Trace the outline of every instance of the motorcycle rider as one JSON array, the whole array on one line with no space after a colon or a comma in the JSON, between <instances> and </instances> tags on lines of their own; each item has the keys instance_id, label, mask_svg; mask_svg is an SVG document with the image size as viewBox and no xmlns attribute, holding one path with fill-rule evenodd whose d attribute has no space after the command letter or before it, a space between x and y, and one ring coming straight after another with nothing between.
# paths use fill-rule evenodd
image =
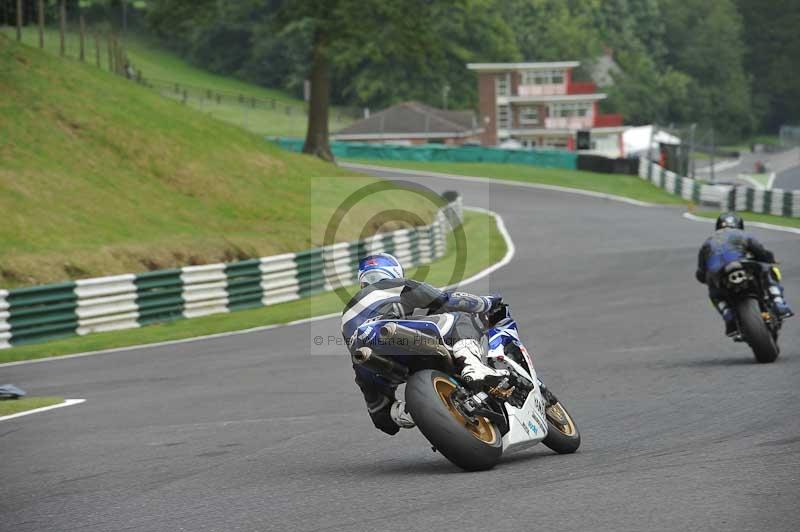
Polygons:
<instances>
[{"instance_id":1,"label":"motorcycle rider","mask_svg":"<svg viewBox=\"0 0 800 532\"><path fill-rule=\"evenodd\" d=\"M466 293L442 291L432 285L405 278L403 267L395 257L385 252L364 257L359 262L359 281L361 289L347 304L342 313L342 334L349 347L355 344L355 332L366 320L401 318L410 317L416 309L426 309L435 313L452 312L457 314L449 340L453 342L453 356L462 367L461 376L464 380L475 384L495 382L510 374L505 370L497 370L486 365L480 360L485 351L480 341L483 334L482 328L476 321L476 314L496 312L504 307L499 296L482 297ZM377 382L371 373L358 365L354 365L355 381L363 393L369 414L377 428L391 435L396 434L400 428L411 428L415 426L413 419L405 409L405 402L397 400L395 396L396 387Z\"/></svg>"},{"instance_id":2,"label":"motorcycle rider","mask_svg":"<svg viewBox=\"0 0 800 532\"><path fill-rule=\"evenodd\" d=\"M736 338L739 333L733 310L725 299L723 294L712 278L729 263L745 258L748 254L758 261L769 264L775 263L775 256L753 237L745 232L743 219L734 212L720 214L716 222L716 230L704 243L699 251L696 277L699 282L708 285L709 299L725 321L725 336ZM768 289L780 318L784 319L794 315L783 296L784 290L780 283L780 272L773 266L767 275L770 285Z\"/></svg>"}]
</instances>

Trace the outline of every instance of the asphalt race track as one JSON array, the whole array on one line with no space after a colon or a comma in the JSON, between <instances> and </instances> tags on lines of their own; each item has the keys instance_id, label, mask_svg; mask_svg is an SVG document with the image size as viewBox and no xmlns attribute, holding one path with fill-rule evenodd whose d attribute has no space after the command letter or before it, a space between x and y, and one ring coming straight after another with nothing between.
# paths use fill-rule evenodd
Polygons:
<instances>
[{"instance_id":1,"label":"asphalt race track","mask_svg":"<svg viewBox=\"0 0 800 532\"><path fill-rule=\"evenodd\" d=\"M777 189L792 190L800 190L800 166L795 166L777 174L773 187Z\"/></svg>"},{"instance_id":2,"label":"asphalt race track","mask_svg":"<svg viewBox=\"0 0 800 532\"><path fill-rule=\"evenodd\" d=\"M311 531L548 530L552 531L743 530L797 531L800 527L800 318L786 325L782 338L783 353L774 365L756 365L747 347L723 339L722 324L693 277L697 248L713 226L683 219L675 208L645 208L558 192L430 178L418 180L439 191L458 188L468 204L502 212L518 251L512 262L469 290L504 293L535 353L538 372L571 410L582 431L583 445L576 455L558 456L542 446L509 456L492 472L465 474L431 451L420 432L407 430L392 438L373 429L342 347L316 348L312 336L337 333L338 322L331 320L230 337L95 356L0 368L0 381L15 383L36 394L86 398L85 404L0 422L0 531ZM754 230L782 261L789 299L800 308L800 238L794 234Z\"/></svg>"}]
</instances>

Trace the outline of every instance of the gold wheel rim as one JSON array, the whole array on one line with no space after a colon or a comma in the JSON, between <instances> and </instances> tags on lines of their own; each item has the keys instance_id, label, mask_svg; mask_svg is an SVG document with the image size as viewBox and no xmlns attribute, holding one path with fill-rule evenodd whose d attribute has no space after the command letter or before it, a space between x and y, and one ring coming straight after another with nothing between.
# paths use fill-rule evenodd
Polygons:
<instances>
[{"instance_id":1,"label":"gold wheel rim","mask_svg":"<svg viewBox=\"0 0 800 532\"><path fill-rule=\"evenodd\" d=\"M546 409L546 416L551 425L564 435L569 436L575 435L576 431L575 425L567 411L558 402Z\"/></svg>"},{"instance_id":2,"label":"gold wheel rim","mask_svg":"<svg viewBox=\"0 0 800 532\"><path fill-rule=\"evenodd\" d=\"M436 377L433 383L437 394L452 416L472 434L472 436L483 442L490 444L494 443L497 438L494 426L485 417L477 417L477 423L472 423L463 416L453 404L451 396L456 389L456 385L447 378Z\"/></svg>"}]
</instances>

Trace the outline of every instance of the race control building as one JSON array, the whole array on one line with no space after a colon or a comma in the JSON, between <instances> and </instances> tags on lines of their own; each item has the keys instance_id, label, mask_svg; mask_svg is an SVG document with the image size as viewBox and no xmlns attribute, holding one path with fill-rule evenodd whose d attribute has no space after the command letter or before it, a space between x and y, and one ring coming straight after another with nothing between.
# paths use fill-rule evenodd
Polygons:
<instances>
[{"instance_id":1,"label":"race control building","mask_svg":"<svg viewBox=\"0 0 800 532\"><path fill-rule=\"evenodd\" d=\"M576 61L556 62L490 63L473 63L466 66L478 74L479 119L483 128L480 138L483 145L494 146L512 139L527 147L563 149L616 157L624 156L622 115L616 114L600 114L597 103L606 98L606 94L598 92L595 83L590 81L577 82L572 80L573 69L581 64Z\"/></svg>"}]
</instances>

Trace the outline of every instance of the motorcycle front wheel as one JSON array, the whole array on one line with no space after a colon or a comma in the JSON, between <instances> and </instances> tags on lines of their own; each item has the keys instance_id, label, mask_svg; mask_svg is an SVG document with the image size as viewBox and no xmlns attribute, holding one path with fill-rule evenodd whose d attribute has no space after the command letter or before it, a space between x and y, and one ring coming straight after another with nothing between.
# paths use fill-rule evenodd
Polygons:
<instances>
[{"instance_id":1,"label":"motorcycle front wheel","mask_svg":"<svg viewBox=\"0 0 800 532\"><path fill-rule=\"evenodd\" d=\"M751 348L758 363L769 363L773 362L777 359L779 352L778 347L762 315L758 301L752 298L747 298L737 304L737 313L739 318L741 330L745 340Z\"/></svg>"},{"instance_id":2,"label":"motorcycle front wheel","mask_svg":"<svg viewBox=\"0 0 800 532\"><path fill-rule=\"evenodd\" d=\"M502 454L502 435L496 426L486 418L478 417L473 421L463 415L454 400L453 394L460 385L446 373L433 370L424 370L414 373L408 380L405 391L406 407L421 432L438 451L454 464L467 471L477 471L490 469L498 462Z\"/></svg>"},{"instance_id":3,"label":"motorcycle front wheel","mask_svg":"<svg viewBox=\"0 0 800 532\"><path fill-rule=\"evenodd\" d=\"M546 446L557 453L562 454L568 454L576 452L580 445L581 441L580 433L572 417L560 401L550 392L550 396L556 401L548 405L545 410L546 419L548 424L548 436L541 442Z\"/></svg>"}]
</instances>

